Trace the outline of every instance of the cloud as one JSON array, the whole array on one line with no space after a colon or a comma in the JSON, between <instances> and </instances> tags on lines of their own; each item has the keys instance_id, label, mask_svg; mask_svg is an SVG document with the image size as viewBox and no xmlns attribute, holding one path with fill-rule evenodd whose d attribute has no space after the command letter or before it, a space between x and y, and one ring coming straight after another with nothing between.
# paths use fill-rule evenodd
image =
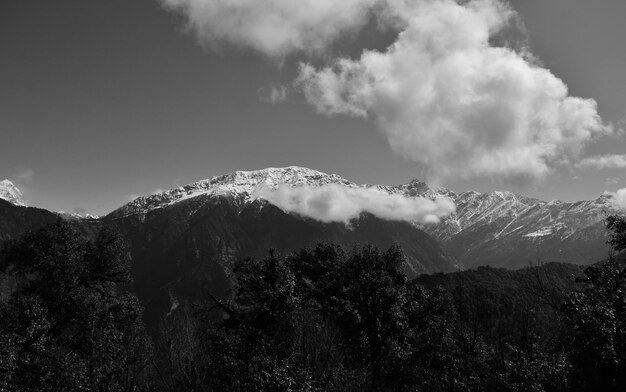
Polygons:
<instances>
[{"instance_id":1,"label":"cloud","mask_svg":"<svg viewBox=\"0 0 626 392\"><path fill-rule=\"evenodd\" d=\"M320 113L327 115L347 115L374 119L387 138L392 150L423 165L434 179L485 177L516 181L543 178L559 165L569 164L576 159L585 145L596 138L612 132L612 127L604 124L598 114L595 100L569 96L566 84L546 69L539 66L526 51L491 44L494 40L511 26L516 14L508 5L498 0L474 0L461 3L451 0L387 0L386 16L400 31L397 40L383 51L365 50L358 59L338 58L329 66L318 68L306 63L301 64L296 84L303 91L306 98Z\"/></svg>"},{"instance_id":2,"label":"cloud","mask_svg":"<svg viewBox=\"0 0 626 392\"><path fill-rule=\"evenodd\" d=\"M594 156L585 158L579 162L576 166L582 168L588 168L600 170L605 169L621 169L626 168L626 154L620 155L614 154L616 155L608 155Z\"/></svg>"},{"instance_id":3,"label":"cloud","mask_svg":"<svg viewBox=\"0 0 626 392\"><path fill-rule=\"evenodd\" d=\"M317 187L304 186L294 187L283 185L275 189L265 187L257 189L253 196L257 198L262 198L284 210L290 212L324 222L342 222L347 223L351 220L359 217L361 213L366 212L386 220L394 220L424 223L433 223L438 222L440 218L455 212L455 204L449 198L438 198L434 200L419 197L411 198L396 194L390 194L374 188L360 188L348 187L336 184L328 184Z\"/></svg>"},{"instance_id":4,"label":"cloud","mask_svg":"<svg viewBox=\"0 0 626 392\"><path fill-rule=\"evenodd\" d=\"M615 207L620 209L622 210L626 210L626 188L622 188L614 192L605 191L604 194L607 196L609 196L610 200Z\"/></svg>"},{"instance_id":5,"label":"cloud","mask_svg":"<svg viewBox=\"0 0 626 392\"><path fill-rule=\"evenodd\" d=\"M606 185L616 185L620 183L621 181L622 180L618 177L610 177L606 179L605 182Z\"/></svg>"},{"instance_id":6,"label":"cloud","mask_svg":"<svg viewBox=\"0 0 626 392\"><path fill-rule=\"evenodd\" d=\"M369 20L371 8L382 0L375 0L256 0L159 0L165 7L184 16L188 28L198 39L202 43L216 49L223 42L239 47L251 49L273 58L282 58L294 52L320 53L326 50L336 40L348 34L358 31Z\"/></svg>"},{"instance_id":7,"label":"cloud","mask_svg":"<svg viewBox=\"0 0 626 392\"><path fill-rule=\"evenodd\" d=\"M268 103L275 104L281 103L287 99L288 91L286 86L282 85L274 85L274 84L269 87L263 87L259 89L259 93L262 94L260 98L262 102Z\"/></svg>"}]
</instances>

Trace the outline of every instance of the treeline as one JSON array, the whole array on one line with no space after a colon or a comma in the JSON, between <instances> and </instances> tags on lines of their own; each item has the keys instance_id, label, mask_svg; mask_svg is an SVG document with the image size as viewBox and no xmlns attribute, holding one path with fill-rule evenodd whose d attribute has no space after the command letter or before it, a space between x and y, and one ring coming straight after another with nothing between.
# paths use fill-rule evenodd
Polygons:
<instances>
[{"instance_id":1,"label":"treeline","mask_svg":"<svg viewBox=\"0 0 626 392\"><path fill-rule=\"evenodd\" d=\"M7 244L0 253L0 268L5 274L0 312L0 391L621 391L626 390L626 271L612 258L584 269L566 264L537 265L517 272L485 267L455 274L422 276L409 283L402 271L404 261L400 248L383 251L368 246L349 251L333 245L322 245L279 257L271 250L265 258L243 260L235 266L236 286L232 300L219 300L208 293L203 304L182 305L163 321L160 334L151 337L145 332L139 300L126 290L130 279L128 254L120 237L105 229L93 240L83 239L69 224L61 222ZM616 252L626 248L626 223L620 217L609 217L610 244Z\"/></svg>"}]
</instances>

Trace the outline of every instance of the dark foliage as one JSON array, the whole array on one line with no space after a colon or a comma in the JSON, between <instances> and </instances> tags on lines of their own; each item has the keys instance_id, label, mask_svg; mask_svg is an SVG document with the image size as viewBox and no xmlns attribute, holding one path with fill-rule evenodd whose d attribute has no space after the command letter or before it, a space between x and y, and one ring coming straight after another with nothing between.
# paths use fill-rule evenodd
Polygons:
<instances>
[{"instance_id":1,"label":"dark foliage","mask_svg":"<svg viewBox=\"0 0 626 392\"><path fill-rule=\"evenodd\" d=\"M66 222L60 221L52 225L14 241L5 246L0 257L0 269L17 282L15 289L0 309L0 390L15 391L134 391L142 381L142 375L148 363L149 342L144 332L141 316L142 308L135 296L119 288L129 281L129 262L123 241L112 231L102 230L94 241L85 240Z\"/></svg>"},{"instance_id":2,"label":"dark foliage","mask_svg":"<svg viewBox=\"0 0 626 392\"><path fill-rule=\"evenodd\" d=\"M269 390L300 391L496 391L566 390L568 363L563 352L553 352L550 339L538 336L549 333L538 327L553 315L549 305L541 305L546 314L538 317L538 300L530 292L522 302L505 292L514 280L495 269L489 278L483 276L473 285L408 285L401 269L403 256L396 247L383 253L372 247L347 252L336 246L320 245L311 251L306 249L285 258L276 258L272 252L265 259L244 261L237 266L238 290L233 302L227 304L216 300L199 314L206 317L217 308L225 315L223 321L206 323L203 329L200 359L209 373L205 378L207 390L224 391ZM489 289L478 282L488 285L494 280L503 280L499 286Z\"/></svg>"},{"instance_id":3,"label":"dark foliage","mask_svg":"<svg viewBox=\"0 0 626 392\"><path fill-rule=\"evenodd\" d=\"M626 271L612 258L585 268L564 264L541 264L515 271L487 267L451 274L423 275L408 283L400 248L381 251L371 245L349 251L339 246L322 244L281 257L271 250L265 258L248 258L234 265L235 293L229 302L210 295L202 305L179 304L164 318L153 349L143 329L142 309L135 297L124 290L129 281L128 253L120 237L104 229L92 240L83 239L69 224L61 222L7 244L0 256L1 270L13 280L0 306L0 391L301 391L509 391L626 391ZM615 251L626 249L626 225L621 217L608 217L609 242Z\"/></svg>"}]
</instances>

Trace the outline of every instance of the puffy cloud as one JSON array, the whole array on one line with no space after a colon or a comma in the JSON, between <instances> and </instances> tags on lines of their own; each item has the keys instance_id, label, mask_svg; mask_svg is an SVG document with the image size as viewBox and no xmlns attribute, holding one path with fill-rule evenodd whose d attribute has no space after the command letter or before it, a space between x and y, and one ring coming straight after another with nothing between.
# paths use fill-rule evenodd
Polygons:
<instances>
[{"instance_id":1,"label":"puffy cloud","mask_svg":"<svg viewBox=\"0 0 626 392\"><path fill-rule=\"evenodd\" d=\"M386 220L394 220L425 223L433 223L438 222L440 218L448 215L455 211L455 205L450 199L441 197L433 200L420 197L409 198L398 194L391 194L375 188L366 188L348 187L336 184L328 184L317 187L306 186L292 187L284 184L275 189L268 187L263 187L256 190L253 196L264 199L284 210L290 212L324 222L342 222L347 223L351 220L359 217L361 213L367 212Z\"/></svg>"},{"instance_id":2,"label":"puffy cloud","mask_svg":"<svg viewBox=\"0 0 626 392\"><path fill-rule=\"evenodd\" d=\"M539 66L525 52L491 44L509 26L516 13L500 0L473 0L459 4L453 0L387 0L387 17L401 30L396 41L383 51L365 50L358 59L340 58L328 67L318 68L302 63L296 83L319 112L328 115L344 114L375 119L386 136L393 150L425 166L435 179L482 177L497 177L512 180L540 179L550 172L555 165L569 163L577 157L584 145L598 136L612 132L612 128L603 124L597 112L595 100L569 96L566 84L546 69Z\"/></svg>"},{"instance_id":3,"label":"puffy cloud","mask_svg":"<svg viewBox=\"0 0 626 392\"><path fill-rule=\"evenodd\" d=\"M603 155L597 156L588 157L580 161L576 166L583 168L591 168L599 170L606 169L621 169L626 168L626 155Z\"/></svg>"},{"instance_id":4,"label":"puffy cloud","mask_svg":"<svg viewBox=\"0 0 626 392\"><path fill-rule=\"evenodd\" d=\"M605 191L604 194L607 196L609 196L611 201L614 206L622 210L626 210L626 188L622 188L614 192Z\"/></svg>"},{"instance_id":5,"label":"puffy cloud","mask_svg":"<svg viewBox=\"0 0 626 392\"><path fill-rule=\"evenodd\" d=\"M215 47L225 42L241 47L253 49L270 57L283 58L290 53L301 51L312 53L324 51L336 40L347 33L356 32L368 21L371 9L379 0L218 0L159 0L166 8L184 15L189 30L194 33L201 43Z\"/></svg>"}]
</instances>

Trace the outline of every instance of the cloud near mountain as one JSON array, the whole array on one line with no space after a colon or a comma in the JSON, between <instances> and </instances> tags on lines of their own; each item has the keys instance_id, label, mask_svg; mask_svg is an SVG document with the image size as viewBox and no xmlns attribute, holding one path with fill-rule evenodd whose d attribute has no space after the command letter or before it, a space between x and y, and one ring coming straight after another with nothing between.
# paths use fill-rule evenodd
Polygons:
<instances>
[{"instance_id":1,"label":"cloud near mountain","mask_svg":"<svg viewBox=\"0 0 626 392\"><path fill-rule=\"evenodd\" d=\"M427 167L434 178L498 177L515 181L542 178L556 165L569 163L576 160L583 146L595 138L612 132L612 128L603 124L597 112L595 100L569 96L566 84L548 70L533 63L525 53L519 53L510 48L491 45L492 39L509 25L515 13L506 4L495 0L475 0L462 5L450 0L409 2L393 1L392 11L402 27L398 40L384 51L366 51L357 59L341 58L323 69L302 63L297 81L309 102L321 113L329 115L343 114L374 119L387 138L393 150Z\"/></svg>"},{"instance_id":2,"label":"cloud near mountain","mask_svg":"<svg viewBox=\"0 0 626 392\"><path fill-rule=\"evenodd\" d=\"M328 184L321 186L304 186L292 187L288 185L281 185L276 188L264 187L257 189L253 195L256 198L262 198L284 210L327 223L332 222L342 222L347 223L351 220L359 217L361 213L366 212L382 219L426 223L434 223L439 222L440 218L455 212L455 205L450 199L442 197L433 200L421 197L407 197L397 194L391 194L375 188L362 188L348 187L336 184Z\"/></svg>"},{"instance_id":3,"label":"cloud near mountain","mask_svg":"<svg viewBox=\"0 0 626 392\"><path fill-rule=\"evenodd\" d=\"M611 197L611 201L614 206L621 209L621 210L626 211L626 188L622 188L614 192L605 191L605 193L604 194Z\"/></svg>"},{"instance_id":4,"label":"cloud near mountain","mask_svg":"<svg viewBox=\"0 0 626 392\"><path fill-rule=\"evenodd\" d=\"M602 122L594 100L570 96L567 85L547 69L540 66L526 49L515 49L499 42L515 24L516 12L503 0L474 0L458 2L454 0L264 0L159 0L169 9L184 15L189 29L200 41L213 47L225 43L251 49L270 57L283 58L289 54L323 52L346 33L359 31L372 16L381 24L398 32L395 42L383 50L364 50L358 58L329 58L327 65L317 66L301 62L295 85L318 112L327 115L344 115L368 118L376 122L393 150L426 168L432 180L484 177L516 181L543 178L559 165L576 164L585 145L602 136L613 133L613 127Z\"/></svg>"}]
</instances>

